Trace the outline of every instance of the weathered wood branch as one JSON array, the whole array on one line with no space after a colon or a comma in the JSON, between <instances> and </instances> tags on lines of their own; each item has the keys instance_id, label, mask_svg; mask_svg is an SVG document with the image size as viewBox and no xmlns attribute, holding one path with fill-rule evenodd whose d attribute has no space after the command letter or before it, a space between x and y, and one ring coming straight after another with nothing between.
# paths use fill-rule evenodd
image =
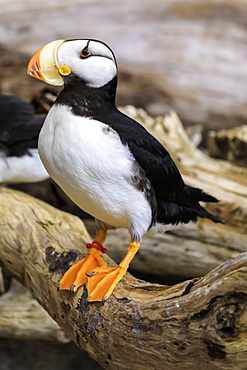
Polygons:
<instances>
[{"instance_id":1,"label":"weathered wood branch","mask_svg":"<svg viewBox=\"0 0 247 370\"><path fill-rule=\"evenodd\" d=\"M247 343L246 333L247 325L246 315L247 301L247 253L242 254L218 267L203 278L186 281L170 287L142 282L128 275L119 283L113 294L105 304L97 303L86 304L86 287L82 288L75 294L58 291L59 279L70 263L83 256L87 253L83 246L89 237L81 220L69 214L59 211L48 205L27 195L1 187L0 192L0 263L13 276L25 285L42 306L76 344L80 348L84 350L102 366L109 369L159 369L190 369L195 366L199 369L246 369ZM110 265L114 264L106 255L105 260Z\"/></svg>"},{"instance_id":2,"label":"weathered wood branch","mask_svg":"<svg viewBox=\"0 0 247 370\"><path fill-rule=\"evenodd\" d=\"M163 234L152 235L146 234L143 240L141 247L137 255L131 264L131 270L141 276L150 275L150 280L158 282L176 282L190 278L203 276L217 266L240 253L246 251L247 235L239 233L234 229L215 225L209 221L203 220L197 224L193 224L182 226L179 230ZM110 230L105 244L108 250L108 255L115 261L120 262L126 252L126 246L129 241L129 236L125 229ZM208 233L205 239L200 234Z\"/></svg>"},{"instance_id":3,"label":"weathered wood branch","mask_svg":"<svg viewBox=\"0 0 247 370\"><path fill-rule=\"evenodd\" d=\"M12 279L10 289L5 293L0 296L0 338L10 338L30 340L44 340L57 343L66 343L70 341L70 339L66 337L63 331L56 323L31 295L29 291L21 284L14 279Z\"/></svg>"}]
</instances>

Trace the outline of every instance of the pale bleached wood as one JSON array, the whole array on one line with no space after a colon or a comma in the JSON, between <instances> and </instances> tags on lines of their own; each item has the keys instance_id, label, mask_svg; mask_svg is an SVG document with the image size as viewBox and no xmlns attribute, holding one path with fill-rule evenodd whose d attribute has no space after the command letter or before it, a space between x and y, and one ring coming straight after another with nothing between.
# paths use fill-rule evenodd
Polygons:
<instances>
[{"instance_id":1,"label":"pale bleached wood","mask_svg":"<svg viewBox=\"0 0 247 370\"><path fill-rule=\"evenodd\" d=\"M237 229L216 225L208 221L199 221L199 224L193 224L182 226L179 230L154 235L147 234L143 239L140 250L131 264L131 270L142 276L149 275L153 275L153 279L157 281L176 281L204 275L221 263L242 252L246 251L247 236L238 232ZM117 230L109 231L105 245L107 247L109 256L115 261L120 262L126 252L126 247L129 241L129 236L127 232L121 229Z\"/></svg>"},{"instance_id":2,"label":"pale bleached wood","mask_svg":"<svg viewBox=\"0 0 247 370\"><path fill-rule=\"evenodd\" d=\"M12 279L10 289L5 293L0 296L0 338L11 338L29 340L45 340L54 343L66 343L70 341L70 339L66 337L63 331L41 306L39 304L36 299L32 297L29 291L21 284L14 279Z\"/></svg>"},{"instance_id":3,"label":"pale bleached wood","mask_svg":"<svg viewBox=\"0 0 247 370\"><path fill-rule=\"evenodd\" d=\"M75 217L55 209L48 205L27 195L1 187L0 192L0 261L4 268L27 287L31 293L74 342L91 356L105 369L167 369L171 370L196 368L201 370L216 369L235 369L244 370L246 366L247 344L246 334L247 324L246 318L247 298L247 253L242 254L220 266L201 279L188 281L169 287L141 282L128 275L124 277L105 304L97 303L86 304L87 291L83 287L75 294L58 291L59 279L70 263L86 254L86 248L82 246L89 238L81 221ZM113 265L108 257L104 256L108 264Z\"/></svg>"}]
</instances>

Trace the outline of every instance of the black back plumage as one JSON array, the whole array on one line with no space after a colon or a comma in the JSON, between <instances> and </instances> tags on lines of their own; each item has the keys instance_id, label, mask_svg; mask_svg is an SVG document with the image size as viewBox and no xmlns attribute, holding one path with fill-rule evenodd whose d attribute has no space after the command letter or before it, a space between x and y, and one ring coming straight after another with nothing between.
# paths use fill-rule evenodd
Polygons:
<instances>
[{"instance_id":1,"label":"black back plumage","mask_svg":"<svg viewBox=\"0 0 247 370\"><path fill-rule=\"evenodd\" d=\"M33 107L28 103L14 96L6 95L0 95L0 152L1 152L8 156L15 156L19 157L26 154L29 154L28 149L33 148L37 148L39 132L44 122L46 115L35 115Z\"/></svg>"},{"instance_id":2,"label":"black back plumage","mask_svg":"<svg viewBox=\"0 0 247 370\"><path fill-rule=\"evenodd\" d=\"M196 221L198 217L210 219L215 222L221 222L199 204L200 201L211 202L219 202L216 198L204 193L202 190L189 186L185 184L178 169L166 149L142 126L137 122L119 111L116 107L115 100L117 81L117 76L106 85L97 89L88 87L85 83L71 74L65 81L65 87L58 97L55 104L59 104L70 105L72 112L76 115L93 118L106 124L117 132L123 144L128 146L136 161L151 184L155 195L156 204L150 204L157 209L153 213L153 219L152 224L158 223L169 224L187 223L190 221Z\"/></svg>"}]
</instances>

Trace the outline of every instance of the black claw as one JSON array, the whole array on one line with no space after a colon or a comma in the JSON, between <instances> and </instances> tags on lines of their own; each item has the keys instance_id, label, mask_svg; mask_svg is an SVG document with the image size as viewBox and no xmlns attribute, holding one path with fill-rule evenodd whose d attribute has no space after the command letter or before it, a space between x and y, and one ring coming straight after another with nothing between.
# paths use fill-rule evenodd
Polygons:
<instances>
[{"instance_id":1,"label":"black claw","mask_svg":"<svg viewBox=\"0 0 247 370\"><path fill-rule=\"evenodd\" d=\"M97 271L92 271L91 273L87 274L85 274L89 277L91 277L97 274Z\"/></svg>"},{"instance_id":2,"label":"black claw","mask_svg":"<svg viewBox=\"0 0 247 370\"><path fill-rule=\"evenodd\" d=\"M76 292L76 285L74 284L72 284L70 288L70 293L72 293Z\"/></svg>"}]
</instances>

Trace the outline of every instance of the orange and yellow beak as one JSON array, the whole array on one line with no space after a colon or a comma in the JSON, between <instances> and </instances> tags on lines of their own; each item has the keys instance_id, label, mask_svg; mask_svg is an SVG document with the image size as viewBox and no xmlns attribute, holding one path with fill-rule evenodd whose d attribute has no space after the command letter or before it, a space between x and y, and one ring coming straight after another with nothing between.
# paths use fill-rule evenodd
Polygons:
<instances>
[{"instance_id":1,"label":"orange and yellow beak","mask_svg":"<svg viewBox=\"0 0 247 370\"><path fill-rule=\"evenodd\" d=\"M60 66L57 59L57 54L59 48L65 40L59 40L51 42L36 52L30 60L28 64L27 70L27 74L31 76L41 80L51 85L60 86L64 84L64 79L63 81L62 75L67 75L71 72L68 66Z\"/></svg>"}]
</instances>

